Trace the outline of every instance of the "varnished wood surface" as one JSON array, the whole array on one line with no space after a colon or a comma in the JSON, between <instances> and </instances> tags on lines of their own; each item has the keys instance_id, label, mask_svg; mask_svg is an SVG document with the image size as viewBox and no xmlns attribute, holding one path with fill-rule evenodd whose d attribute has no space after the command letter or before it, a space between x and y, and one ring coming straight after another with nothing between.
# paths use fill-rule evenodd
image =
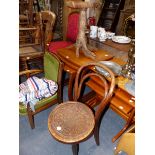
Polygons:
<instances>
[{"instance_id":1,"label":"varnished wood surface","mask_svg":"<svg viewBox=\"0 0 155 155\"><path fill-rule=\"evenodd\" d=\"M124 85L128 80L127 78L125 81L125 78L117 77L116 80L117 86L115 90L114 95L110 102L110 108L113 110L123 118L127 121L123 129L113 138L113 142L119 137L120 137L125 130L133 123L135 106L135 98L125 90ZM75 55L75 51L74 47L70 47L72 48L66 48L58 50L58 53L57 53L60 58L64 63L66 70L69 74L71 78L70 77L69 85L73 85L72 82L74 82L73 78L78 68L82 65L89 62L93 62L94 60L88 58L84 56L80 53L81 54L79 58L76 58ZM98 53L97 58L99 59L95 60L95 61L106 60L108 60L116 62L121 65L123 65L126 63L120 58L114 57L114 58L107 52L109 51L101 50L94 50ZM92 77L92 80L87 83L88 86L97 93L96 99L95 97L94 100L100 100L102 97L103 88L102 85L98 79L93 79ZM103 59L105 58L105 54L107 54L109 55L108 59ZM123 45L129 47L124 47L124 49L127 48L128 50L130 46L128 45ZM68 97L72 99L72 96L70 96ZM74 88L70 87L70 89L72 89ZM93 104L94 105L93 101L91 101ZM101 56L99 55L103 55L103 57ZM123 51L126 52L127 54L127 51ZM69 91L70 92L72 90L69 90Z\"/></svg>"},{"instance_id":2,"label":"varnished wood surface","mask_svg":"<svg viewBox=\"0 0 155 155\"><path fill-rule=\"evenodd\" d=\"M76 70L81 66L89 62L99 61L103 60L106 61L104 60L109 60L113 58L113 56L112 56L105 51L103 50L94 50L93 52L95 53L96 57L96 59L94 60L89 58L84 55L82 51L80 51L80 55L78 59L78 57L76 57L75 48L74 46L69 47L71 48L67 48L59 49L58 51L58 55L62 60L65 64L71 68L75 69Z\"/></svg>"},{"instance_id":3,"label":"varnished wood surface","mask_svg":"<svg viewBox=\"0 0 155 155\"><path fill-rule=\"evenodd\" d=\"M120 88L116 88L114 92L114 95L110 102L110 107L122 117L126 120L127 120L129 116L131 111L134 109L135 105L135 98L131 95L122 89ZM87 86L88 86L92 89L100 96L97 97L101 99L103 97L103 93L104 89L102 82L101 83L100 79L94 78L92 76L91 81L87 82Z\"/></svg>"},{"instance_id":4,"label":"varnished wood surface","mask_svg":"<svg viewBox=\"0 0 155 155\"><path fill-rule=\"evenodd\" d=\"M90 35L87 36L89 40L94 40L92 41L97 42L101 44L110 46L111 47L121 51L128 52L131 47L131 45L129 44L122 44L113 42L111 39L107 39L107 40L103 42L104 41L99 41L99 39L97 38L93 39L88 36Z\"/></svg>"},{"instance_id":5,"label":"varnished wood surface","mask_svg":"<svg viewBox=\"0 0 155 155\"><path fill-rule=\"evenodd\" d=\"M120 109L121 112L122 110L125 115L129 113L134 107L134 97L126 91L124 87L124 83L128 81L127 79L118 77L117 79L116 77L116 82L118 86L118 87L115 91L115 96L112 100L112 105L113 109L116 109L117 107L117 114ZM84 56L83 53L79 53L81 54L79 58L76 57L75 52L75 47L72 46L72 47L58 50L58 55L64 63L65 65L66 71L72 75L73 73L75 74L77 70L80 66L85 64L89 62L93 62L94 60L91 59ZM116 59L118 64L123 65L126 63L121 60L114 58L105 51L103 50L98 50L94 52L97 54L97 59L94 61L107 60L108 60L116 62ZM89 87L90 87L94 90L101 96L102 96L101 92L103 92L102 84L100 80L92 78L92 82L89 82ZM124 118L127 119L128 117L129 116L120 115ZM107 57L104 55L108 55ZM121 83L123 84L120 84Z\"/></svg>"}]
</instances>

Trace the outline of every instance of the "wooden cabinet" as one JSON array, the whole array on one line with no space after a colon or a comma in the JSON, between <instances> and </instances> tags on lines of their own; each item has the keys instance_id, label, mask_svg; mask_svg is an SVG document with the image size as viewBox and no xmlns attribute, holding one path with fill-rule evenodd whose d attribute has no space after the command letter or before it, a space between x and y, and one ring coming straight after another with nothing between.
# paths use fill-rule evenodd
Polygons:
<instances>
[{"instance_id":1,"label":"wooden cabinet","mask_svg":"<svg viewBox=\"0 0 155 155\"><path fill-rule=\"evenodd\" d=\"M107 30L109 30L115 32L116 25L117 25L120 13L120 10L123 9L125 0L105 0L103 8L101 12L99 20L97 25L103 27Z\"/></svg>"},{"instance_id":2,"label":"wooden cabinet","mask_svg":"<svg viewBox=\"0 0 155 155\"><path fill-rule=\"evenodd\" d=\"M125 3L123 10L120 11L120 15L117 27L116 32L118 35L124 35L124 29L125 23L125 19L135 12L135 0L126 0ZM133 27L133 34L134 32L134 25Z\"/></svg>"}]
</instances>

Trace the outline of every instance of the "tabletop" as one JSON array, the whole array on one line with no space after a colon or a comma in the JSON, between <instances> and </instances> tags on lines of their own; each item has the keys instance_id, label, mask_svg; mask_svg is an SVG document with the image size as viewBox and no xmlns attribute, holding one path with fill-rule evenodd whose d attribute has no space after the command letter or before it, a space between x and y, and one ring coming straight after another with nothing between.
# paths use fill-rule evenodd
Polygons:
<instances>
[{"instance_id":1,"label":"tabletop","mask_svg":"<svg viewBox=\"0 0 155 155\"><path fill-rule=\"evenodd\" d=\"M80 51L80 55L78 59L78 57L76 57L75 49L75 46L71 46L66 48L60 49L58 51L58 55L65 64L65 65L74 70L76 70L81 66L89 62L110 61L117 63L122 66L126 64L126 62L119 58L114 57L113 55L109 54L109 52L104 50L99 49L93 49L93 51L96 55L96 59L94 60L89 58L85 56L84 55L82 51ZM116 77L116 84L122 89L130 93L125 87L126 83L130 82L131 80L128 79L123 77L124 76L120 76ZM132 94L131 94L132 96L134 95Z\"/></svg>"}]
</instances>

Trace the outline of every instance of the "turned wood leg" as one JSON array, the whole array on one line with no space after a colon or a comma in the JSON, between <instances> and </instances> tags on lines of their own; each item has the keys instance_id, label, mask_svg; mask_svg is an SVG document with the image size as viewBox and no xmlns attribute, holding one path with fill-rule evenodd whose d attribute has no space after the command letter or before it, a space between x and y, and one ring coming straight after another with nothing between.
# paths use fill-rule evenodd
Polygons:
<instances>
[{"instance_id":1,"label":"turned wood leg","mask_svg":"<svg viewBox=\"0 0 155 155\"><path fill-rule=\"evenodd\" d=\"M69 74L69 78L68 91L68 97L71 102L73 99L73 85L74 87L73 81L74 83L76 73L71 73Z\"/></svg>"},{"instance_id":2,"label":"turned wood leg","mask_svg":"<svg viewBox=\"0 0 155 155\"><path fill-rule=\"evenodd\" d=\"M122 129L112 138L112 142L115 142L127 129L132 123L134 115L135 115L135 110L134 108L131 112L131 113L123 129Z\"/></svg>"},{"instance_id":3,"label":"turned wood leg","mask_svg":"<svg viewBox=\"0 0 155 155\"><path fill-rule=\"evenodd\" d=\"M35 128L34 121L34 115L33 115L29 104L27 105L27 109L28 119L32 130L33 129Z\"/></svg>"},{"instance_id":4,"label":"turned wood leg","mask_svg":"<svg viewBox=\"0 0 155 155\"><path fill-rule=\"evenodd\" d=\"M79 148L79 144L74 144L73 143L72 148L73 155L78 155Z\"/></svg>"}]
</instances>

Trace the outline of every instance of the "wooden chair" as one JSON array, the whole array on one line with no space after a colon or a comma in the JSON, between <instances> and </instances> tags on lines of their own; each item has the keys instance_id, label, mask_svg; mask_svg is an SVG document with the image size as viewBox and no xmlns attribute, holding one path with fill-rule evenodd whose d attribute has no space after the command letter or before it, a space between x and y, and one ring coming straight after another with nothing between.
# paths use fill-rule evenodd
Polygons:
<instances>
[{"instance_id":1,"label":"wooden chair","mask_svg":"<svg viewBox=\"0 0 155 155\"><path fill-rule=\"evenodd\" d=\"M57 50L61 48L64 48L74 44L76 41L77 36L79 28L79 9L72 8L67 6L67 2L70 0L63 0L63 9L62 22L63 40L57 41L53 41L49 43L48 50L51 52L57 53ZM78 1L83 1L81 0L75 0Z\"/></svg>"},{"instance_id":2,"label":"wooden chair","mask_svg":"<svg viewBox=\"0 0 155 155\"><path fill-rule=\"evenodd\" d=\"M53 27L55 22L56 16L53 12L49 11L41 11L43 12L36 13L35 17L34 15L34 21L37 22L32 25L34 26L29 25L26 27L20 27L19 30L19 52L20 66L20 70L25 70L30 69L29 66L31 64L35 62L36 63L38 63L37 59L42 60L45 50L45 44L46 44L51 41L53 34Z\"/></svg>"},{"instance_id":3,"label":"wooden chair","mask_svg":"<svg viewBox=\"0 0 155 155\"><path fill-rule=\"evenodd\" d=\"M97 145L99 145L99 130L101 119L101 117L106 111L109 106L109 102L113 94L115 85L115 78L113 72L103 65L99 63L88 63L88 64L81 66L77 72L75 80L74 91L74 99L73 101L69 101L62 103L55 107L55 108L50 114L48 120L48 127L49 131L54 138L59 141L63 143L72 144L72 150L74 155L78 155L79 143L87 139L93 134ZM96 110L92 109L92 107L88 107L88 104L84 103L82 103L81 98L82 98L82 94L85 82L87 82L94 76L95 76L99 78L103 81L104 87L105 88L103 93L104 95ZM105 70L109 73L109 77L110 83L107 79L107 78L95 71L94 68L96 66L100 67Z\"/></svg>"},{"instance_id":4,"label":"wooden chair","mask_svg":"<svg viewBox=\"0 0 155 155\"><path fill-rule=\"evenodd\" d=\"M57 53L57 50L63 48L67 47L68 46L73 45L76 41L77 36L78 32L79 28L78 30L79 24L79 13L77 12L71 12L68 17L67 30L66 36L66 40L60 41L53 41L49 43L48 50L53 53Z\"/></svg>"},{"instance_id":5,"label":"wooden chair","mask_svg":"<svg viewBox=\"0 0 155 155\"><path fill-rule=\"evenodd\" d=\"M52 96L41 100L36 103L34 107L35 111L35 112L32 111L29 104L28 103L27 108L25 104L21 103L19 105L19 113L22 115L28 115L29 122L32 129L35 127L34 122L34 115L48 108L54 104L63 102L62 101L62 97L61 82L63 66L62 62L59 59L56 55L51 53L45 52L44 57L44 74L45 78L50 79L48 80L52 80L58 83L58 88L57 93ZM37 69L33 70L35 69L31 70L21 71L19 75L21 76L28 73L31 75L33 75L41 72Z\"/></svg>"}]
</instances>

